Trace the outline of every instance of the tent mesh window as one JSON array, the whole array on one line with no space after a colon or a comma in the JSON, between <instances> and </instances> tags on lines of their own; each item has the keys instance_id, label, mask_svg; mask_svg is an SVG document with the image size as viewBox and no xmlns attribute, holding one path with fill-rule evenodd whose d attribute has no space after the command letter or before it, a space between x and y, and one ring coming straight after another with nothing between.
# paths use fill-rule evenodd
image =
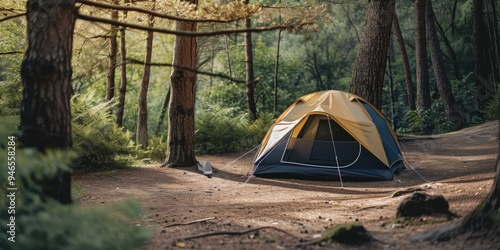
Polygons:
<instances>
[{"instance_id":1,"label":"tent mesh window","mask_svg":"<svg viewBox=\"0 0 500 250\"><path fill-rule=\"evenodd\" d=\"M285 154L284 161L302 164L318 166L330 166L337 167L337 160L340 167L349 165L357 160L361 149L359 142L357 141L334 120L325 116L317 115L311 115L302 128L297 128L301 130L296 138L291 137L287 147L289 153Z\"/></svg>"}]
</instances>

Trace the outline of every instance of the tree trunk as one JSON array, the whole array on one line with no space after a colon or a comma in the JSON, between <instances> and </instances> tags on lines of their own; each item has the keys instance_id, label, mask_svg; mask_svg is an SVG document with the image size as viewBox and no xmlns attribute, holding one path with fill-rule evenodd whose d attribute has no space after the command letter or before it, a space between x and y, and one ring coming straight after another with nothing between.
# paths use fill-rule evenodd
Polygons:
<instances>
[{"instance_id":1,"label":"tree trunk","mask_svg":"<svg viewBox=\"0 0 500 250\"><path fill-rule=\"evenodd\" d=\"M166 162L161 166L174 167L185 167L196 166L197 162L195 155L194 111L196 74L195 72L184 70L174 66L171 75L170 101L168 111L168 135L167 139L168 147L166 154ZM196 69L197 47L197 40L195 37L181 36L174 37L173 65ZM175 30L196 32L196 23L177 21ZM191 0L190 3L197 5L198 0Z\"/></svg>"},{"instance_id":2,"label":"tree trunk","mask_svg":"<svg viewBox=\"0 0 500 250\"><path fill-rule=\"evenodd\" d=\"M404 71L406 88L407 98L407 103L411 111L416 109L414 92L410 66L408 57L404 42L403 36L400 27L397 15L394 13L393 26L394 32L396 36L398 44L401 54L403 67Z\"/></svg>"},{"instance_id":3,"label":"tree trunk","mask_svg":"<svg viewBox=\"0 0 500 250\"><path fill-rule=\"evenodd\" d=\"M148 143L148 122L147 97L150 80L150 74L152 53L153 39L154 34L151 30L147 32L146 47L146 53L144 66L142 80L140 85L140 89L138 103L138 115L136 135L136 144L141 146L142 149L147 149ZM154 16L150 15L149 18L149 27L154 27Z\"/></svg>"},{"instance_id":4,"label":"tree trunk","mask_svg":"<svg viewBox=\"0 0 500 250\"><path fill-rule=\"evenodd\" d=\"M115 85L115 78L117 62L117 37L118 27L115 25L111 25L109 40L109 55L107 80L106 97L106 101L110 101L114 97ZM117 22L118 18L118 10L111 10L111 19ZM113 0L113 4L117 5L120 2L117 0Z\"/></svg>"},{"instance_id":5,"label":"tree trunk","mask_svg":"<svg viewBox=\"0 0 500 250\"><path fill-rule=\"evenodd\" d=\"M455 131L463 127L463 120L459 110L460 110L459 105L455 101L452 91L451 84L447 76L445 66L442 58L442 54L437 36L435 21L435 17L431 0L427 0L426 7L426 29L431 57L436 84L445 108L447 118L453 123Z\"/></svg>"},{"instance_id":6,"label":"tree trunk","mask_svg":"<svg viewBox=\"0 0 500 250\"><path fill-rule=\"evenodd\" d=\"M381 100L382 96L382 89L387 59L388 46L390 41L391 28L395 6L395 0L374 0L370 1L362 34L361 40L356 58L352 75L352 79L349 90L352 93L356 94L365 99L376 107L380 109L382 104Z\"/></svg>"},{"instance_id":7,"label":"tree trunk","mask_svg":"<svg viewBox=\"0 0 500 250\"><path fill-rule=\"evenodd\" d=\"M277 112L278 96L278 87L279 59L280 52L281 36L281 30L279 30L278 33L276 53L275 62L274 81L274 93L273 112L275 113Z\"/></svg>"},{"instance_id":8,"label":"tree trunk","mask_svg":"<svg viewBox=\"0 0 500 250\"><path fill-rule=\"evenodd\" d=\"M430 91L429 77L427 56L426 39L425 12L426 0L415 0L415 26L414 30L415 34L416 79L417 89L417 109L421 112L428 110L431 106ZM422 129L424 133L430 133L433 127L428 124L429 121L422 119Z\"/></svg>"},{"instance_id":9,"label":"tree trunk","mask_svg":"<svg viewBox=\"0 0 500 250\"><path fill-rule=\"evenodd\" d=\"M473 39L474 61L475 80L476 88L476 100L478 110L483 110L489 102L494 96L496 88L493 79L493 73L491 69L489 48L490 48L488 33L484 19L483 4L483 0L473 0L472 12L473 14Z\"/></svg>"},{"instance_id":10,"label":"tree trunk","mask_svg":"<svg viewBox=\"0 0 500 250\"><path fill-rule=\"evenodd\" d=\"M117 107L117 111L116 124L120 127L122 127L123 123L124 108L125 104L125 100L127 88L127 78L126 71L127 67L126 62L126 31L125 27L121 27L120 30L120 43L121 65L121 80L120 89L119 102Z\"/></svg>"},{"instance_id":11,"label":"tree trunk","mask_svg":"<svg viewBox=\"0 0 500 250\"><path fill-rule=\"evenodd\" d=\"M247 108L252 120L257 120L257 113L255 101L255 81L254 77L253 56L253 48L252 43L251 32L245 32L245 39L246 71L246 96ZM250 29L251 27L251 19L246 17L245 22L245 28ZM250 0L245 0L245 3L248 4Z\"/></svg>"},{"instance_id":12,"label":"tree trunk","mask_svg":"<svg viewBox=\"0 0 500 250\"><path fill-rule=\"evenodd\" d=\"M29 0L27 4L27 49L21 67L21 74L23 86L23 96L21 106L20 140L24 147L33 147L43 152L47 149L60 149L65 150L72 148L71 129L70 98L72 91L71 81L72 73L71 63L73 40L73 34L76 12L74 0L54 0L50 4L40 0ZM53 198L62 203L71 203L71 175L66 172L59 172L56 177L42 181L44 198Z\"/></svg>"},{"instance_id":13,"label":"tree trunk","mask_svg":"<svg viewBox=\"0 0 500 250\"><path fill-rule=\"evenodd\" d=\"M164 121L165 115L167 112L169 102L170 98L170 88L168 88L168 89L163 102L162 105L155 130L155 135L159 136L160 134L160 130L162 126Z\"/></svg>"}]
</instances>

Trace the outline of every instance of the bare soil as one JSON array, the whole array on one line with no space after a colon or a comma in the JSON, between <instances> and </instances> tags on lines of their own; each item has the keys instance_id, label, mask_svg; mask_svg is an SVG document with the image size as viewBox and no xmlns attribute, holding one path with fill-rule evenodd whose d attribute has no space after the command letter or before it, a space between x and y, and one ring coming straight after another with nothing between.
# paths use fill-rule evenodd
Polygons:
<instances>
[{"instance_id":1,"label":"bare soil","mask_svg":"<svg viewBox=\"0 0 500 250\"><path fill-rule=\"evenodd\" d=\"M158 163L139 167L96 174L81 174L74 176L76 203L82 206L96 206L132 198L140 201L146 214L145 224L154 228L155 232L152 241L141 248L144 249L310 249L499 249L500 241L496 238L464 236L454 240L436 243L411 241L408 237L458 220L473 210L489 193L495 176L493 168L498 150L498 122L491 122L447 134L428 136L408 136L400 138L409 166L392 181L364 182L344 182L342 188L340 182L311 181L290 179L265 179L247 175L252 169L253 152L241 157L242 153L217 156L199 156L198 160L209 161L215 169L210 179L195 168L160 168ZM395 191L422 189L428 194L443 195L450 205L450 211L458 215L455 219L428 216L420 218L409 225L394 223L396 210L400 202L411 193L393 197ZM376 240L360 246L332 243L311 245L307 243L316 240L325 229L335 225L356 222L362 224ZM185 237L214 232L226 233L191 239Z\"/></svg>"}]
</instances>

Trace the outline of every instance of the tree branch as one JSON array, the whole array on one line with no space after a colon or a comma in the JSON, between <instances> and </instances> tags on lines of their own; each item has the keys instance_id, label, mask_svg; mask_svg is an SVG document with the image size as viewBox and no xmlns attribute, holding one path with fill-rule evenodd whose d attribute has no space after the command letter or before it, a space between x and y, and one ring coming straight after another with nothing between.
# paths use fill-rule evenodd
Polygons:
<instances>
[{"instance_id":1,"label":"tree branch","mask_svg":"<svg viewBox=\"0 0 500 250\"><path fill-rule=\"evenodd\" d=\"M149 63L150 66L158 66L175 67L184 70L194 72L198 74L206 75L211 76L223 78L237 83L243 83L247 82L245 80L241 80L230 77L221 73L214 73L202 71L195 69L187 67L165 63ZM128 58L126 63L139 64L144 65L145 63L144 61Z\"/></svg>"},{"instance_id":2,"label":"tree branch","mask_svg":"<svg viewBox=\"0 0 500 250\"><path fill-rule=\"evenodd\" d=\"M9 51L7 52L0 52L0 56L3 55L8 55L17 54L21 54L25 52L21 51Z\"/></svg>"},{"instance_id":3,"label":"tree branch","mask_svg":"<svg viewBox=\"0 0 500 250\"><path fill-rule=\"evenodd\" d=\"M205 237L220 235L241 235L256 231L258 231L264 229L274 229L294 238L298 238L299 237L295 236L288 232L284 230L275 227L269 226L263 226L265 227L260 227L242 231L226 231L214 232L206 233L190 236L181 239L183 240L187 240Z\"/></svg>"},{"instance_id":4,"label":"tree branch","mask_svg":"<svg viewBox=\"0 0 500 250\"><path fill-rule=\"evenodd\" d=\"M213 22L226 23L241 20L245 18L245 17L234 19L229 20L209 19L192 19L175 16L165 14L136 7L129 6L125 6L109 4L97 2L86 0L76 0L76 2L88 5L107 9L111 9L129 11L134 11L138 12L143 13L157 17L162 18L178 21L197 22Z\"/></svg>"},{"instance_id":5,"label":"tree branch","mask_svg":"<svg viewBox=\"0 0 500 250\"><path fill-rule=\"evenodd\" d=\"M97 22L126 27L145 31L149 31L167 34L182 36L200 37L207 36L213 36L227 34L231 34L249 32L259 32L275 30L280 29L285 29L287 30L299 28L308 25L314 24L314 22L303 22L299 24L295 25L277 25L262 27L247 29L240 29L224 30L201 32L193 32L185 31L171 30L153 27L150 27L134 24L102 18L90 16L85 15L78 13L77 18L88 21L93 22Z\"/></svg>"},{"instance_id":6,"label":"tree branch","mask_svg":"<svg viewBox=\"0 0 500 250\"><path fill-rule=\"evenodd\" d=\"M21 13L14 15L5 17L0 19L0 22L6 21L11 19L23 16L25 16L26 13L24 12L22 13Z\"/></svg>"}]
</instances>

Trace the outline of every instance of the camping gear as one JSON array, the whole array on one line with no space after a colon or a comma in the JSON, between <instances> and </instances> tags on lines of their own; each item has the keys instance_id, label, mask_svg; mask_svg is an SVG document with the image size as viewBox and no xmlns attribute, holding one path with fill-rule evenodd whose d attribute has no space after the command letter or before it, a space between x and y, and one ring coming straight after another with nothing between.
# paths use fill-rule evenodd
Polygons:
<instances>
[{"instance_id":1,"label":"camping gear","mask_svg":"<svg viewBox=\"0 0 500 250\"><path fill-rule=\"evenodd\" d=\"M392 180L395 174L404 168L404 164L397 138L390 125L379 111L365 100L353 94L332 90L311 93L301 97L285 110L276 120L264 138L254 160L253 175L261 177L301 178L313 179L342 180Z\"/></svg>"}]
</instances>

